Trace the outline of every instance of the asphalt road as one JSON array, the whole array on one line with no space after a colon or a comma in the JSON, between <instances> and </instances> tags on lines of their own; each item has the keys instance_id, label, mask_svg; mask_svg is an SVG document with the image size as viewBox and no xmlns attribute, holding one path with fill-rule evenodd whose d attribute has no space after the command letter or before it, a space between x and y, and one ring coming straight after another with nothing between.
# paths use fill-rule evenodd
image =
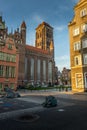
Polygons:
<instances>
[{"instance_id":1,"label":"asphalt road","mask_svg":"<svg viewBox=\"0 0 87 130\"><path fill-rule=\"evenodd\" d=\"M31 112L29 111L23 113L26 115L31 115L31 114L39 116L37 120L30 121L30 118L29 121L19 121L18 119L19 115L12 116L8 118L0 119L0 130L87 130L87 100L86 102L87 95L85 96L85 100L83 100L81 100L81 96L82 96L82 99L84 95L75 95L73 97L71 94L72 98L65 98L61 96L62 97L56 97L58 101L58 105L57 107L49 108L37 109L39 110ZM30 107L30 108L41 107L41 101L44 101L45 97L40 95L41 96L37 96L33 95L31 96L26 96L19 99L14 99L14 101L16 100L15 108L18 108L19 112L22 109L25 109L25 110ZM9 110L11 110L11 106L8 106ZM23 108L23 106L21 108L21 105L24 105L25 107ZM75 96L77 97L75 100ZM5 113L7 111L6 109ZM12 101L11 99L11 101L10 104ZM4 107L6 107L5 105Z\"/></svg>"}]
</instances>

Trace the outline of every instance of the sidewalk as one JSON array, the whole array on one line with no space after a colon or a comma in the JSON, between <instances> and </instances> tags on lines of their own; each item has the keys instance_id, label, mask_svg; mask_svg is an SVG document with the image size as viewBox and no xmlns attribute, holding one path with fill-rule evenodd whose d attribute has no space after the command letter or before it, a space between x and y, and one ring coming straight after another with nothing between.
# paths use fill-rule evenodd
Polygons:
<instances>
[{"instance_id":1,"label":"sidewalk","mask_svg":"<svg viewBox=\"0 0 87 130\"><path fill-rule=\"evenodd\" d=\"M66 91L68 92L64 91L60 91L51 89L52 90L24 90L16 91L22 95L20 96L24 96L27 95L25 96L30 95L41 95L48 96L50 94L51 95L55 95L68 94L73 94L72 91Z\"/></svg>"},{"instance_id":2,"label":"sidewalk","mask_svg":"<svg viewBox=\"0 0 87 130\"><path fill-rule=\"evenodd\" d=\"M35 96L33 95L38 96L47 96L52 95L56 97L65 98L73 99L80 100L87 100L87 92L81 93L82 92L78 93L77 92L73 93L72 91L66 91L68 92L64 91L50 90L38 90L40 91L34 90L33 91L25 90L26 91L20 90L22 91L17 91L19 92L21 96Z\"/></svg>"}]
</instances>

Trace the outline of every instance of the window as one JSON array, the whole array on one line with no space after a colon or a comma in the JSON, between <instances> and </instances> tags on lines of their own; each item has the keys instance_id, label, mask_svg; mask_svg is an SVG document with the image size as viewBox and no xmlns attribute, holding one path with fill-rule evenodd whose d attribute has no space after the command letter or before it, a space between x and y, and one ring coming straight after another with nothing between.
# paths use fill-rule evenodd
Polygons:
<instances>
[{"instance_id":1,"label":"window","mask_svg":"<svg viewBox=\"0 0 87 130\"><path fill-rule=\"evenodd\" d=\"M0 37L1 40L3 38L1 34Z\"/></svg>"},{"instance_id":2,"label":"window","mask_svg":"<svg viewBox=\"0 0 87 130\"><path fill-rule=\"evenodd\" d=\"M8 54L6 54L6 61L10 61L10 55Z\"/></svg>"},{"instance_id":3,"label":"window","mask_svg":"<svg viewBox=\"0 0 87 130\"><path fill-rule=\"evenodd\" d=\"M4 53L2 52L0 52L0 60L4 60Z\"/></svg>"},{"instance_id":4,"label":"window","mask_svg":"<svg viewBox=\"0 0 87 130\"><path fill-rule=\"evenodd\" d=\"M81 49L81 45L80 41L76 42L74 44L74 51L79 50Z\"/></svg>"},{"instance_id":5,"label":"window","mask_svg":"<svg viewBox=\"0 0 87 130\"><path fill-rule=\"evenodd\" d=\"M83 56L84 60L84 64L87 64L87 54L84 54Z\"/></svg>"},{"instance_id":6,"label":"window","mask_svg":"<svg viewBox=\"0 0 87 130\"><path fill-rule=\"evenodd\" d=\"M82 48L87 48L87 38L85 39L83 39L82 42Z\"/></svg>"},{"instance_id":7,"label":"window","mask_svg":"<svg viewBox=\"0 0 87 130\"><path fill-rule=\"evenodd\" d=\"M16 55L7 54L7 53L0 52L0 60L8 61L11 62L9 61L13 62L16 62Z\"/></svg>"},{"instance_id":8,"label":"window","mask_svg":"<svg viewBox=\"0 0 87 130\"><path fill-rule=\"evenodd\" d=\"M9 66L6 66L6 78L10 77L9 76Z\"/></svg>"},{"instance_id":9,"label":"window","mask_svg":"<svg viewBox=\"0 0 87 130\"><path fill-rule=\"evenodd\" d=\"M80 11L80 16L83 17L87 15L87 11L85 7L84 9Z\"/></svg>"},{"instance_id":10,"label":"window","mask_svg":"<svg viewBox=\"0 0 87 130\"><path fill-rule=\"evenodd\" d=\"M3 76L4 68L4 66L0 65L0 76Z\"/></svg>"},{"instance_id":11,"label":"window","mask_svg":"<svg viewBox=\"0 0 87 130\"><path fill-rule=\"evenodd\" d=\"M75 59L75 64L78 65L79 64L79 60L77 56Z\"/></svg>"},{"instance_id":12,"label":"window","mask_svg":"<svg viewBox=\"0 0 87 130\"><path fill-rule=\"evenodd\" d=\"M75 56L75 67L77 65L81 65L81 55L77 56Z\"/></svg>"},{"instance_id":13,"label":"window","mask_svg":"<svg viewBox=\"0 0 87 130\"><path fill-rule=\"evenodd\" d=\"M12 44L8 44L8 49L12 49Z\"/></svg>"},{"instance_id":14,"label":"window","mask_svg":"<svg viewBox=\"0 0 87 130\"><path fill-rule=\"evenodd\" d=\"M16 56L15 55L11 55L11 60L12 62L16 62Z\"/></svg>"},{"instance_id":15,"label":"window","mask_svg":"<svg viewBox=\"0 0 87 130\"><path fill-rule=\"evenodd\" d=\"M2 89L2 83L0 83L0 92Z\"/></svg>"},{"instance_id":16,"label":"window","mask_svg":"<svg viewBox=\"0 0 87 130\"><path fill-rule=\"evenodd\" d=\"M11 67L11 78L14 78L15 76L15 69L16 71L15 67Z\"/></svg>"},{"instance_id":17,"label":"window","mask_svg":"<svg viewBox=\"0 0 87 130\"><path fill-rule=\"evenodd\" d=\"M81 27L81 31L82 33L87 32L87 22L85 25L84 23Z\"/></svg>"},{"instance_id":18,"label":"window","mask_svg":"<svg viewBox=\"0 0 87 130\"><path fill-rule=\"evenodd\" d=\"M15 67L7 66L6 67L6 73L5 71L6 78L13 77L15 77Z\"/></svg>"},{"instance_id":19,"label":"window","mask_svg":"<svg viewBox=\"0 0 87 130\"><path fill-rule=\"evenodd\" d=\"M75 36L79 35L79 28L77 28L73 30L73 36Z\"/></svg>"},{"instance_id":20,"label":"window","mask_svg":"<svg viewBox=\"0 0 87 130\"><path fill-rule=\"evenodd\" d=\"M76 74L76 88L83 88L82 75L83 74L78 73L80 74Z\"/></svg>"}]
</instances>

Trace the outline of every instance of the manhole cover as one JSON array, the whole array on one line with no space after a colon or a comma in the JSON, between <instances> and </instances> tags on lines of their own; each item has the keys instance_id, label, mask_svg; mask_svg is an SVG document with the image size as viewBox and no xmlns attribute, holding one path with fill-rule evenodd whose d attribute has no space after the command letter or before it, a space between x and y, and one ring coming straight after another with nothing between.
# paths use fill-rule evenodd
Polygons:
<instances>
[{"instance_id":1,"label":"manhole cover","mask_svg":"<svg viewBox=\"0 0 87 130\"><path fill-rule=\"evenodd\" d=\"M38 118L39 120L39 116L37 115L32 114L29 114L25 115L21 115L15 118L17 119L14 120L18 121L25 122L32 122L37 120Z\"/></svg>"}]
</instances>

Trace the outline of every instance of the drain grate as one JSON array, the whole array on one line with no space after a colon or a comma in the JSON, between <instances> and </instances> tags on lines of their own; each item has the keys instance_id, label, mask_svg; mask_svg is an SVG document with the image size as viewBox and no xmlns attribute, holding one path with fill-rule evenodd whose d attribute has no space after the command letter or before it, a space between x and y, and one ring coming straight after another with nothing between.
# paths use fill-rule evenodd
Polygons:
<instances>
[{"instance_id":1,"label":"drain grate","mask_svg":"<svg viewBox=\"0 0 87 130\"><path fill-rule=\"evenodd\" d=\"M35 114L36 115L32 114L28 114L26 115L21 115L15 118L16 121L25 122L32 122L37 120L38 118L39 120L39 116Z\"/></svg>"}]
</instances>

